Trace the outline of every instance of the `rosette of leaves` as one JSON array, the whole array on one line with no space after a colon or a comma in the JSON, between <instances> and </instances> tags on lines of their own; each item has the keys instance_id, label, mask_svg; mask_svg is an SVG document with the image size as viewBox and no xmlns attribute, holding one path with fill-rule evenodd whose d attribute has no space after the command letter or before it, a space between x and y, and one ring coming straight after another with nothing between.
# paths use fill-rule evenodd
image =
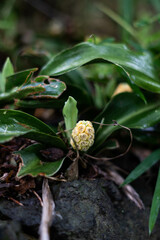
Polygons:
<instances>
[{"instance_id":1,"label":"rosette of leaves","mask_svg":"<svg viewBox=\"0 0 160 240\"><path fill-rule=\"evenodd\" d=\"M107 147L108 139L112 133L120 129L120 125L133 129L145 129L156 124L160 121L160 106L158 102L154 101L146 100L140 88L156 93L160 93L160 83L157 76L151 56L147 53L136 53L128 49L126 46L122 45L103 43L95 44L86 42L64 51L52 58L43 68L41 72L43 76L38 78L37 82L44 79L44 74L51 76L65 75L83 65L99 61L111 63L122 70L125 73L128 80L135 93L123 93L115 96L105 105L103 109L95 119L84 119L110 125L101 127L93 123L95 131L95 140L93 145L86 153L93 156L98 154L103 148ZM64 107L63 112L66 129L66 138L62 139L48 126L32 116L20 111L14 110L0 110L0 142L3 143L10 140L14 137L23 136L37 141L41 144L33 145L17 153L21 156L23 163L18 173L18 177L22 177L28 174L35 176L41 175L52 176L59 170L65 158L58 160L59 165L55 168L55 162L45 162L40 154L40 150L48 147L55 147L64 151L64 155L67 155L68 148L70 148L70 132L76 125L78 118L78 111L76 105L76 101L70 96ZM88 93L93 100L92 92L84 80L75 78L74 79L72 74L72 83L74 87L85 94L76 96L76 90L74 93L75 99L81 101ZM1 89L3 89L2 98L5 91L11 89L16 89L17 82L11 81L11 86L7 81L3 81ZM29 94L27 97L34 99L42 96L40 91L39 93L34 92L34 94ZM25 86L23 78L23 83L18 79L19 87L23 88ZM25 80L27 84L33 84L26 76ZM50 164L53 164L55 170L51 171ZM114 119L118 124L116 125L112 124ZM69 85L69 77L65 82ZM7 75L6 79L10 79ZM68 144L66 140L68 138Z\"/></svg>"}]
</instances>

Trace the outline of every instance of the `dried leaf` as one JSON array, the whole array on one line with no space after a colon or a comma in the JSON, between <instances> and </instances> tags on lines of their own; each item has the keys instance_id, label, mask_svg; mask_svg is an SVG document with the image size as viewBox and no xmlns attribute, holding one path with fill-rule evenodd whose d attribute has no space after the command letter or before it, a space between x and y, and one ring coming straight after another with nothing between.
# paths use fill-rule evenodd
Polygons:
<instances>
[{"instance_id":1,"label":"dried leaf","mask_svg":"<svg viewBox=\"0 0 160 240\"><path fill-rule=\"evenodd\" d=\"M25 177L25 178L20 179L20 181L19 185L15 185L14 189L20 194L24 194L27 190L35 188L36 184L35 186L35 180L33 178L29 177Z\"/></svg>"},{"instance_id":2,"label":"dried leaf","mask_svg":"<svg viewBox=\"0 0 160 240\"><path fill-rule=\"evenodd\" d=\"M144 209L145 208L143 203L138 194L131 185L126 185L122 188L127 197L136 204L136 206L140 208L140 209ZM124 181L124 179L114 170L113 169L109 170L109 172L110 180L114 181L116 184L120 186Z\"/></svg>"},{"instance_id":3,"label":"dried leaf","mask_svg":"<svg viewBox=\"0 0 160 240\"><path fill-rule=\"evenodd\" d=\"M42 213L41 222L39 230L40 236L40 240L48 240L50 239L49 234L49 228L51 225L53 218L54 217L56 213L55 212L55 204L53 200L52 194L51 194L47 179L44 179L42 189L42 196L43 204Z\"/></svg>"},{"instance_id":4,"label":"dried leaf","mask_svg":"<svg viewBox=\"0 0 160 240\"><path fill-rule=\"evenodd\" d=\"M106 171L103 170L96 165L93 165L93 169L95 170L96 176L100 175L104 177L106 179L110 180L114 182L119 186L123 183L124 180L115 169L117 168L117 167L113 165L109 162L107 162L107 166ZM140 208L140 209L144 209L144 205L138 194L131 185L126 185L122 188L127 197L136 204L136 206Z\"/></svg>"},{"instance_id":5,"label":"dried leaf","mask_svg":"<svg viewBox=\"0 0 160 240\"><path fill-rule=\"evenodd\" d=\"M68 181L72 181L78 179L79 174L78 165L78 158L76 158L66 171L66 174L65 174L67 178Z\"/></svg>"}]
</instances>

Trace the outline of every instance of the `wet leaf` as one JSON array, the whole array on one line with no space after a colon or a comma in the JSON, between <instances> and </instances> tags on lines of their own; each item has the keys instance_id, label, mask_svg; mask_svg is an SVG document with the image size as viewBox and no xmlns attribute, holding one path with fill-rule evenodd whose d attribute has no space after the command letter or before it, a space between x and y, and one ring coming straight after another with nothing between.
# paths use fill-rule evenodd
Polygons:
<instances>
[{"instance_id":1,"label":"wet leaf","mask_svg":"<svg viewBox=\"0 0 160 240\"><path fill-rule=\"evenodd\" d=\"M38 119L30 115L20 111L14 110L0 110L0 142L2 143L10 140L14 137L23 136L28 138L33 139L39 142L41 142L49 146L54 146L59 148L66 149L64 142L59 138L53 130L53 129Z\"/></svg>"},{"instance_id":2,"label":"wet leaf","mask_svg":"<svg viewBox=\"0 0 160 240\"><path fill-rule=\"evenodd\" d=\"M29 69L19 72L16 73L8 77L7 78L6 83L6 87L5 91L8 92L12 90L12 89L16 87L20 87L24 84L28 83L33 73L39 69L35 68L32 68L34 69Z\"/></svg>"},{"instance_id":3,"label":"wet leaf","mask_svg":"<svg viewBox=\"0 0 160 240\"><path fill-rule=\"evenodd\" d=\"M12 101L13 103L14 99L22 99L27 97L28 96L38 92L41 93L39 92L44 92L45 90L45 88L41 85L39 83L39 85L32 87L34 86L28 86L20 88L17 87L13 89L9 92L3 93L0 94L0 99L1 103L11 102Z\"/></svg>"},{"instance_id":4,"label":"wet leaf","mask_svg":"<svg viewBox=\"0 0 160 240\"><path fill-rule=\"evenodd\" d=\"M22 160L22 164L18 172L17 177L21 178L27 175L31 175L31 176L35 177L39 175L44 176L51 176L58 172L62 165L64 160L64 158L60 160L52 162L43 162L43 158L40 154L40 149L41 151L44 147L40 144L35 144L33 145L28 147L23 150L15 152L15 154L21 155L20 156Z\"/></svg>"},{"instance_id":5,"label":"wet leaf","mask_svg":"<svg viewBox=\"0 0 160 240\"><path fill-rule=\"evenodd\" d=\"M31 83L26 85L21 88L22 90L26 88L26 89L32 87L34 89L35 87L35 91L31 94L30 93L30 98L38 99L47 98L57 98L66 90L66 86L65 83L57 79L51 78L50 79L47 75L47 78L41 82L39 77L38 81L36 77L35 82L32 81ZM44 88L43 92L38 93L38 90L36 93L36 87L40 86ZM46 83L45 81L46 79Z\"/></svg>"},{"instance_id":6,"label":"wet leaf","mask_svg":"<svg viewBox=\"0 0 160 240\"><path fill-rule=\"evenodd\" d=\"M100 62L108 61L122 68L125 72L128 78L132 81L138 86L150 91L156 92L160 92L160 80L156 77L151 56L147 53L141 53L141 54L131 51L126 47L125 48L113 43L98 44L88 43L90 42L85 42L75 46L72 48L65 50L59 54L55 56L45 65L41 71L41 74L45 74L53 76L59 75L73 70L77 68L94 60Z\"/></svg>"},{"instance_id":7,"label":"wet leaf","mask_svg":"<svg viewBox=\"0 0 160 240\"><path fill-rule=\"evenodd\" d=\"M48 77L49 76L40 76L36 78L31 81L29 80L33 71L27 70L26 71L19 73L15 74L13 79L11 75L10 81L13 81L11 86L11 84L10 83L10 88L12 85L13 88L4 93L0 93L0 101L3 103L14 101L14 99L22 99L26 98L39 99L45 99L49 98L52 99L57 98L66 90L66 86L65 83L57 79L53 79ZM17 87L13 85L17 83ZM22 81L23 78L24 84ZM15 77L16 75L17 77L16 79Z\"/></svg>"}]
</instances>

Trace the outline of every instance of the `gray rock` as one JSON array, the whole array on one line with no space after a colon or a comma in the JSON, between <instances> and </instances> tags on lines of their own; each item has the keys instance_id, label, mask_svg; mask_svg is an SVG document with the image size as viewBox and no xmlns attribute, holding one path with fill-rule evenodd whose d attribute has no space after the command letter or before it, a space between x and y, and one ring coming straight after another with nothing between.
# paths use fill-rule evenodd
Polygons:
<instances>
[{"instance_id":1,"label":"gray rock","mask_svg":"<svg viewBox=\"0 0 160 240\"><path fill-rule=\"evenodd\" d=\"M93 240L117 240L117 235L119 236L119 240L121 239L121 231L119 226L116 220L112 203L105 190L100 186L99 181L88 181L84 180L78 181L62 183L57 191L53 186L53 195L55 195L56 210L61 214L62 220L56 218L53 223L54 228L56 233L59 237L63 237L69 240L86 240L84 239Z\"/></svg>"},{"instance_id":2,"label":"gray rock","mask_svg":"<svg viewBox=\"0 0 160 240\"><path fill-rule=\"evenodd\" d=\"M135 204L128 200L114 184L105 180L96 180L92 181L82 180L75 180L77 181L55 184L51 183L51 188L55 201L56 207L56 211L62 218L56 216L51 227L51 239L58 240L122 240L120 239L129 240L158 240L160 235L160 231L158 223L149 239L148 230L149 207L151 202L152 196L151 192L144 183L141 187L143 191L144 200L147 199L146 204L146 210L139 210L135 205ZM35 235L37 233L40 222L41 212L41 207L38 199L34 197L35 198L29 198L21 201L24 205L24 207L19 206L10 201L4 200L0 200L0 213L3 217L8 217L21 223L25 231L29 230Z\"/></svg>"},{"instance_id":3,"label":"gray rock","mask_svg":"<svg viewBox=\"0 0 160 240\"><path fill-rule=\"evenodd\" d=\"M33 197L35 198L30 198L22 200L21 203L23 203L24 206L20 206L12 201L9 201L5 199L2 199L0 202L0 212L4 219L4 217L6 217L13 220L18 222L22 224L21 225L26 227L28 233L28 229L30 230L31 234L37 235L38 229L40 223L41 215L41 207L39 202L37 198Z\"/></svg>"},{"instance_id":4,"label":"gray rock","mask_svg":"<svg viewBox=\"0 0 160 240\"><path fill-rule=\"evenodd\" d=\"M18 222L6 220L5 221L0 220L0 240L32 240L34 239L29 236L28 236L22 232L20 224Z\"/></svg>"}]
</instances>

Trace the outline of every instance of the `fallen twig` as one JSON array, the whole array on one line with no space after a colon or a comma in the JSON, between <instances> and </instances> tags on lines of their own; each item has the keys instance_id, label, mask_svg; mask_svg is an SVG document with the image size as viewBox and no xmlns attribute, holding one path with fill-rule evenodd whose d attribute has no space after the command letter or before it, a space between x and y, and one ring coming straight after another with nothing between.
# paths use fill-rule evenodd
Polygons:
<instances>
[{"instance_id":1,"label":"fallen twig","mask_svg":"<svg viewBox=\"0 0 160 240\"><path fill-rule=\"evenodd\" d=\"M20 206L24 206L22 203L15 199L11 197L9 197L7 198Z\"/></svg>"}]
</instances>

